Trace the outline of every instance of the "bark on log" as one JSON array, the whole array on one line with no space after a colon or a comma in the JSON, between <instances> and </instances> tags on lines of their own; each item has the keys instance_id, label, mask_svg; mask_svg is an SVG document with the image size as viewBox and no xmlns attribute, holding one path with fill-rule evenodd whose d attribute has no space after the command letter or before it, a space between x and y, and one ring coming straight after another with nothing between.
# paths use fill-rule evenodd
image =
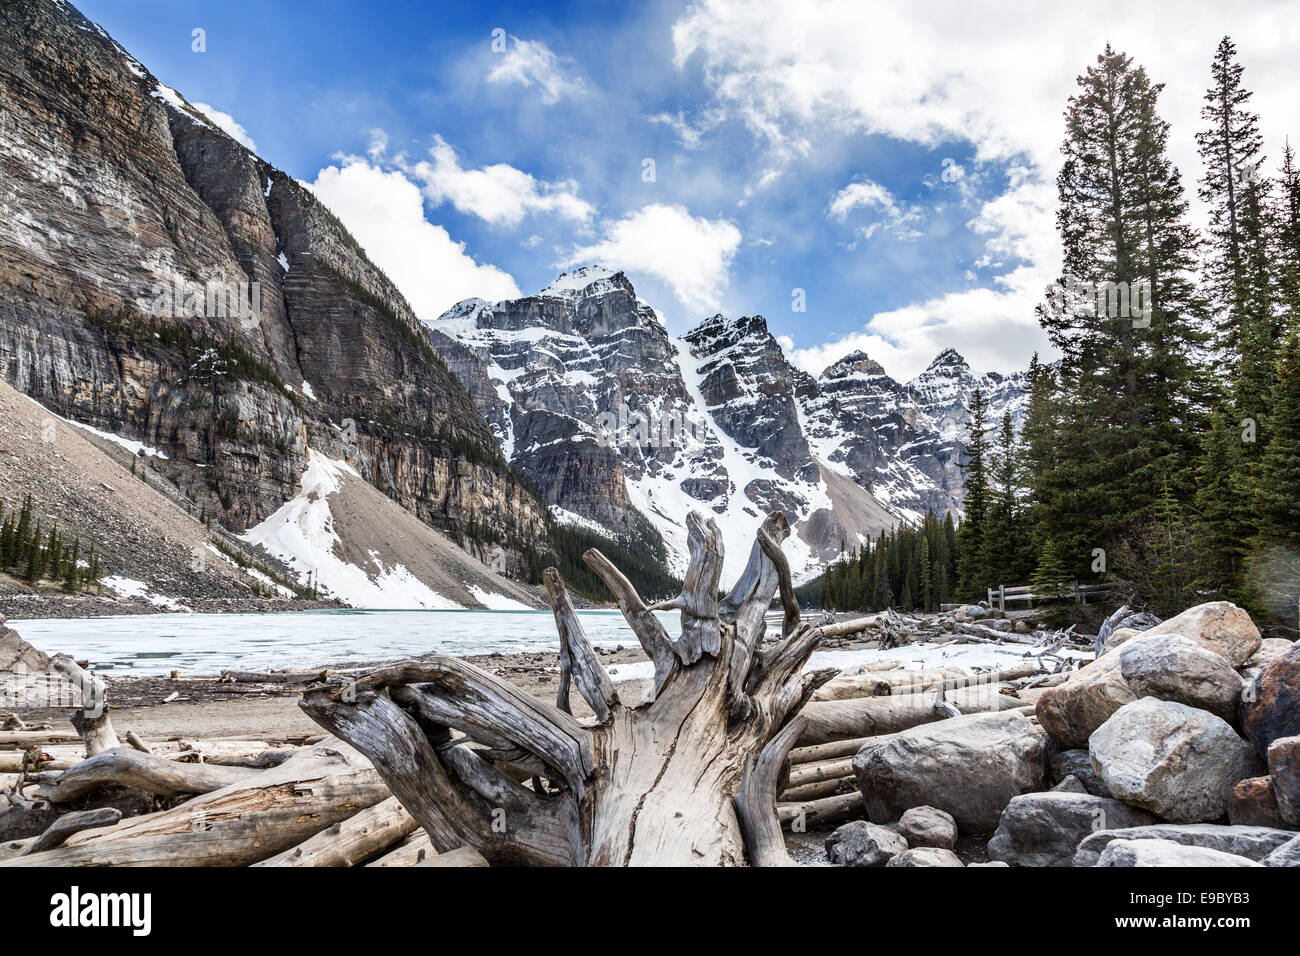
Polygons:
<instances>
[{"instance_id":1,"label":"bark on log","mask_svg":"<svg viewBox=\"0 0 1300 956\"><path fill-rule=\"evenodd\" d=\"M353 866L382 852L411 834L417 827L416 822L395 797L391 797L314 835L299 845L253 865L259 867L342 867Z\"/></svg>"},{"instance_id":2,"label":"bark on log","mask_svg":"<svg viewBox=\"0 0 1300 956\"><path fill-rule=\"evenodd\" d=\"M0 862L0 866L238 866L251 864L303 842L310 836L390 796L380 776L348 746L329 742L305 750L280 766L261 772L245 781L197 797L169 810L126 819L114 826L75 834L64 847Z\"/></svg>"},{"instance_id":3,"label":"bark on log","mask_svg":"<svg viewBox=\"0 0 1300 956\"><path fill-rule=\"evenodd\" d=\"M564 675L557 707L540 701L468 663L444 658L400 663L343 683L308 690L300 704L313 719L365 753L441 853L472 846L493 864L588 865L708 865L782 862L769 834L776 832L773 742L794 743L794 732L781 736L814 691L834 672L801 673L822 632L800 621L788 564L779 547L790 531L783 514L771 514L760 530L741 578L721 601L722 542L716 523L693 513L687 518L690 559L681 595L657 607L680 610L680 636L671 639L625 578L599 552L588 552L584 559L610 588L656 670L653 697L632 707L620 700L583 633L557 572L546 575L560 638ZM778 592L782 601L783 636L775 645L761 650L767 609ZM598 717L595 726L582 726L564 712L572 684ZM539 779L536 789L521 785L510 773L525 767Z\"/></svg>"}]
</instances>

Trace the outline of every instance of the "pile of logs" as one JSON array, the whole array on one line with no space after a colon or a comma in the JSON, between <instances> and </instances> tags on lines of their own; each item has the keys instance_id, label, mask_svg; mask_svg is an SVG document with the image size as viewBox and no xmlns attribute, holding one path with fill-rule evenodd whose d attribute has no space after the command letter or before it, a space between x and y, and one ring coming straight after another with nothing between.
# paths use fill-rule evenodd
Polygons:
<instances>
[{"instance_id":1,"label":"pile of logs","mask_svg":"<svg viewBox=\"0 0 1300 956\"><path fill-rule=\"evenodd\" d=\"M326 734L287 740L225 739L147 742L130 733L121 741L112 725L103 683L65 657L54 658L54 665L81 693L82 706L71 716L76 732L25 728L15 716L0 734L0 780L13 782L0 790L0 866L96 866L119 865L204 866L481 866L487 863L472 849L439 854L367 760L345 743Z\"/></svg>"}]
</instances>

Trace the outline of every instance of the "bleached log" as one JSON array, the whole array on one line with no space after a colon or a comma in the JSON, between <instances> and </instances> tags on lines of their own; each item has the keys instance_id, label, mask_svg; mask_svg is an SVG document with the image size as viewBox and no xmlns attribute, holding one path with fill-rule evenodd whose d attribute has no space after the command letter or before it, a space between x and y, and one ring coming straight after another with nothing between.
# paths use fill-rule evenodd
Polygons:
<instances>
[{"instance_id":1,"label":"bleached log","mask_svg":"<svg viewBox=\"0 0 1300 956\"><path fill-rule=\"evenodd\" d=\"M438 854L427 835L422 828L417 828L407 839L384 855L365 865L369 867L404 867L417 865L427 858Z\"/></svg>"},{"instance_id":2,"label":"bleached log","mask_svg":"<svg viewBox=\"0 0 1300 956\"><path fill-rule=\"evenodd\" d=\"M835 700L914 693L932 693L941 689L947 692L967 687L1011 682L1045 673L1044 669L1036 663L1028 663L992 672L968 674L956 668L949 668L837 676L817 691L812 700Z\"/></svg>"},{"instance_id":3,"label":"bleached log","mask_svg":"<svg viewBox=\"0 0 1300 956\"><path fill-rule=\"evenodd\" d=\"M422 867L486 867L490 865L488 860L472 847L460 847L440 854L435 854L427 857L415 865Z\"/></svg>"},{"instance_id":4,"label":"bleached log","mask_svg":"<svg viewBox=\"0 0 1300 956\"><path fill-rule=\"evenodd\" d=\"M680 595L655 607L680 611L680 637L669 639L627 581L594 551L585 558L615 593L621 609L657 668L652 698L629 706L608 690L598 660L588 662L576 616L571 616L558 574L546 575L570 676L596 712L596 724L583 727L561 708L537 700L470 664L442 658L405 662L364 675L352 683L308 690L301 705L314 720L365 752L441 853L470 846L493 864L568 865L723 865L780 861L770 835L776 832L776 780L798 726L792 721L832 671L802 672L822 633L799 620L787 563L778 544L790 531L783 515L768 516L741 581L719 601L723 541L716 522L692 512L686 520L690 558ZM760 651L764 616L777 592L782 596L782 638ZM526 766L536 777L535 787L522 786L511 774Z\"/></svg>"},{"instance_id":5,"label":"bleached log","mask_svg":"<svg viewBox=\"0 0 1300 956\"><path fill-rule=\"evenodd\" d=\"M866 814L861 793L856 792L838 795L800 803L781 803L777 805L778 818L783 827L790 827L797 821L804 830L846 820L861 818Z\"/></svg>"},{"instance_id":6,"label":"bleached log","mask_svg":"<svg viewBox=\"0 0 1300 956\"><path fill-rule=\"evenodd\" d=\"M16 750L24 750L32 746L45 746L79 742L81 738L80 734L70 731L48 730L23 730L0 732L0 752Z\"/></svg>"},{"instance_id":7,"label":"bleached log","mask_svg":"<svg viewBox=\"0 0 1300 956\"><path fill-rule=\"evenodd\" d=\"M327 681L331 672L327 670L299 672L281 671L261 673L253 671L223 670L219 679L226 682L276 684L287 684L292 685L322 683Z\"/></svg>"},{"instance_id":8,"label":"bleached log","mask_svg":"<svg viewBox=\"0 0 1300 956\"><path fill-rule=\"evenodd\" d=\"M185 763L127 748L120 748L99 753L59 772L43 772L36 777L40 787L37 795L53 803L66 803L103 786L116 785L131 787L164 797L206 793L251 779L258 771L240 767L226 767L209 764Z\"/></svg>"},{"instance_id":9,"label":"bleached log","mask_svg":"<svg viewBox=\"0 0 1300 956\"><path fill-rule=\"evenodd\" d=\"M795 787L821 781L841 779L852 774L852 756L821 763L799 765L789 773L788 786Z\"/></svg>"},{"instance_id":10,"label":"bleached log","mask_svg":"<svg viewBox=\"0 0 1300 956\"><path fill-rule=\"evenodd\" d=\"M111 826L122 820L122 812L115 808L105 807L92 810L71 812L64 814L57 819L23 851L23 855L34 854L59 847L75 834L87 830Z\"/></svg>"},{"instance_id":11,"label":"bleached log","mask_svg":"<svg viewBox=\"0 0 1300 956\"><path fill-rule=\"evenodd\" d=\"M944 714L936 708L933 694L905 694L894 696L811 702L801 711L808 719L808 728L798 742L803 747L839 740L892 733L943 718ZM1009 695L1000 693L1001 684L957 689L946 697L962 714L1013 709L1025 703Z\"/></svg>"},{"instance_id":12,"label":"bleached log","mask_svg":"<svg viewBox=\"0 0 1300 956\"><path fill-rule=\"evenodd\" d=\"M122 746L113 728L109 712L106 686L103 680L81 668L70 655L60 654L51 658L51 667L80 691L82 706L70 715L70 720L82 739L87 757Z\"/></svg>"},{"instance_id":13,"label":"bleached log","mask_svg":"<svg viewBox=\"0 0 1300 956\"><path fill-rule=\"evenodd\" d=\"M788 789L781 793L777 803L806 802L824 798L837 794L841 790L849 776L840 778L823 780Z\"/></svg>"},{"instance_id":14,"label":"bleached log","mask_svg":"<svg viewBox=\"0 0 1300 956\"><path fill-rule=\"evenodd\" d=\"M299 845L252 865L260 867L343 867L352 866L385 850L412 833L417 827L417 823L394 796L375 805L314 835Z\"/></svg>"},{"instance_id":15,"label":"bleached log","mask_svg":"<svg viewBox=\"0 0 1300 956\"><path fill-rule=\"evenodd\" d=\"M815 745L799 747L791 751L789 761L793 768L797 765L820 762L835 758L855 755L870 738L865 736L858 738L848 738Z\"/></svg>"},{"instance_id":16,"label":"bleached log","mask_svg":"<svg viewBox=\"0 0 1300 956\"><path fill-rule=\"evenodd\" d=\"M797 717L766 745L756 760L749 762L740 789L733 799L744 836L747 858L752 866L770 867L794 865L785 846L778 818L774 811L789 750L803 730L803 717Z\"/></svg>"},{"instance_id":17,"label":"bleached log","mask_svg":"<svg viewBox=\"0 0 1300 956\"><path fill-rule=\"evenodd\" d=\"M128 818L111 827L76 834L63 847L0 862L0 866L243 866L272 856L390 796L379 774L351 748L338 742L306 748L292 759L239 783L199 796L169 810Z\"/></svg>"},{"instance_id":18,"label":"bleached log","mask_svg":"<svg viewBox=\"0 0 1300 956\"><path fill-rule=\"evenodd\" d=\"M834 638L859 633L870 628L878 627L884 615L882 614L872 614L850 620L822 625L821 630L824 638Z\"/></svg>"}]
</instances>

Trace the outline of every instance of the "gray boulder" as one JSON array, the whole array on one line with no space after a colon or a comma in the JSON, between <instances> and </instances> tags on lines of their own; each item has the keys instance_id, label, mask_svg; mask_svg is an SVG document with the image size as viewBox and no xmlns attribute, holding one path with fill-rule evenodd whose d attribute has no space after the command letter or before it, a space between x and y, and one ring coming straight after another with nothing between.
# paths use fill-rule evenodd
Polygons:
<instances>
[{"instance_id":1,"label":"gray boulder","mask_svg":"<svg viewBox=\"0 0 1300 956\"><path fill-rule=\"evenodd\" d=\"M1265 866L1276 867L1300 867L1300 835L1296 835L1289 841L1280 846L1262 860Z\"/></svg>"},{"instance_id":2,"label":"gray boulder","mask_svg":"<svg viewBox=\"0 0 1300 956\"><path fill-rule=\"evenodd\" d=\"M1046 739L1024 715L1014 711L958 716L872 739L861 748L852 763L869 819L878 822L892 821L911 808L925 806L939 808L952 816L963 833L992 833L1004 806L1016 795L1041 789L1045 771Z\"/></svg>"},{"instance_id":3,"label":"gray boulder","mask_svg":"<svg viewBox=\"0 0 1300 956\"><path fill-rule=\"evenodd\" d=\"M948 813L931 806L922 806L909 809L903 813L898 822L898 831L911 848L938 848L952 851L955 847L958 831L956 820Z\"/></svg>"},{"instance_id":4,"label":"gray boulder","mask_svg":"<svg viewBox=\"0 0 1300 956\"><path fill-rule=\"evenodd\" d=\"M1106 655L1081 668L1062 684L1047 689L1036 701L1034 714L1058 746L1064 749L1085 748L1092 733L1124 705L1134 700L1136 696L1123 677L1118 655Z\"/></svg>"},{"instance_id":5,"label":"gray boulder","mask_svg":"<svg viewBox=\"0 0 1300 956\"><path fill-rule=\"evenodd\" d=\"M1262 640L1260 648L1239 671L1244 680L1253 680L1262 670L1267 663L1291 650L1294 645L1292 641L1282 638L1267 638Z\"/></svg>"},{"instance_id":6,"label":"gray boulder","mask_svg":"<svg viewBox=\"0 0 1300 956\"><path fill-rule=\"evenodd\" d=\"M906 850L892 857L885 866L890 867L960 867L964 865L955 853L948 849L933 847L920 847Z\"/></svg>"},{"instance_id":7,"label":"gray boulder","mask_svg":"<svg viewBox=\"0 0 1300 956\"><path fill-rule=\"evenodd\" d=\"M1242 857L1196 846L1188 846L1161 839L1129 840L1113 840L1101 854L1096 866L1101 867L1259 867L1263 864Z\"/></svg>"},{"instance_id":8,"label":"gray boulder","mask_svg":"<svg viewBox=\"0 0 1300 956\"><path fill-rule=\"evenodd\" d=\"M1068 777L1073 777L1082 785L1085 791L1095 796L1106 797L1112 796L1105 783L1093 768L1088 750L1083 748L1055 750L1049 755L1048 772L1049 781L1058 785Z\"/></svg>"},{"instance_id":9,"label":"gray boulder","mask_svg":"<svg viewBox=\"0 0 1300 956\"><path fill-rule=\"evenodd\" d=\"M1265 664L1258 675L1243 693L1240 715L1243 734L1254 743L1261 757L1266 756L1270 743L1280 738L1300 735L1300 645L1293 645L1291 649Z\"/></svg>"},{"instance_id":10,"label":"gray boulder","mask_svg":"<svg viewBox=\"0 0 1300 956\"><path fill-rule=\"evenodd\" d=\"M1094 867L1106 847L1114 840L1134 842L1145 840L1158 840L1227 853L1252 860L1262 860L1296 836L1295 832L1266 827L1205 824L1157 824L1135 828L1102 830L1086 836L1079 845L1072 864L1077 867Z\"/></svg>"},{"instance_id":11,"label":"gray boulder","mask_svg":"<svg viewBox=\"0 0 1300 956\"><path fill-rule=\"evenodd\" d=\"M1131 808L1116 800L1084 794L1055 791L1020 795L1010 801L1001 816L997 831L988 844L988 858L1019 866L1038 867L1071 865L1080 842L1088 835L1099 830L1145 826L1156 822L1154 817L1142 810Z\"/></svg>"},{"instance_id":12,"label":"gray boulder","mask_svg":"<svg viewBox=\"0 0 1300 956\"><path fill-rule=\"evenodd\" d=\"M1058 783L1052 788L1052 792L1061 792L1070 793L1087 794L1088 791L1079 778L1072 774L1067 776Z\"/></svg>"},{"instance_id":13,"label":"gray boulder","mask_svg":"<svg viewBox=\"0 0 1300 956\"><path fill-rule=\"evenodd\" d=\"M1119 651L1121 673L1136 697L1151 697L1175 701L1210 712L1228 722L1235 722L1244 684L1241 677L1226 659L1189 639L1176 634L1154 634L1148 633L1125 644Z\"/></svg>"},{"instance_id":14,"label":"gray boulder","mask_svg":"<svg viewBox=\"0 0 1300 956\"><path fill-rule=\"evenodd\" d=\"M1223 818L1235 783L1254 774L1257 762L1250 744L1238 736L1229 724L1213 714L1172 701L1144 698L1123 706L1092 735L1089 748L1092 764L1116 798L1175 823L1207 822Z\"/></svg>"},{"instance_id":15,"label":"gray boulder","mask_svg":"<svg viewBox=\"0 0 1300 956\"><path fill-rule=\"evenodd\" d=\"M1248 613L1230 602L1218 601L1195 606L1145 631L1118 630L1106 640L1103 653L1107 654L1139 636L1146 637L1170 634L1180 635L1225 658L1235 668L1243 667L1260 648L1261 638L1258 630Z\"/></svg>"},{"instance_id":16,"label":"gray boulder","mask_svg":"<svg viewBox=\"0 0 1300 956\"><path fill-rule=\"evenodd\" d=\"M831 863L851 867L870 867L883 866L894 856L908 849L906 840L888 828L864 821L858 820L840 826L828 836L825 844L828 857Z\"/></svg>"},{"instance_id":17,"label":"gray boulder","mask_svg":"<svg viewBox=\"0 0 1300 956\"><path fill-rule=\"evenodd\" d=\"M49 672L50 658L23 640L17 632L5 626L4 619L0 616L0 672L20 672L30 674Z\"/></svg>"}]
</instances>

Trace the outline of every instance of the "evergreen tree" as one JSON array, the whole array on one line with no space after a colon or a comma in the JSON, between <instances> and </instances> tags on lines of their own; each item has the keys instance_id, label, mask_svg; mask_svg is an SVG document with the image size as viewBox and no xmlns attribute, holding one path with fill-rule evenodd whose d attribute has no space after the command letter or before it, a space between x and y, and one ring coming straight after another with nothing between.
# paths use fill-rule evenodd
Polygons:
<instances>
[{"instance_id":1,"label":"evergreen tree","mask_svg":"<svg viewBox=\"0 0 1300 956\"><path fill-rule=\"evenodd\" d=\"M990 498L988 467L987 401L978 387L973 394L970 411L971 416L965 450L965 461L962 466L965 483L962 520L959 533L960 554L958 572L958 591L960 596L968 600L979 600L987 587L988 561L986 535Z\"/></svg>"},{"instance_id":2,"label":"evergreen tree","mask_svg":"<svg viewBox=\"0 0 1300 956\"><path fill-rule=\"evenodd\" d=\"M1223 411L1213 417L1211 430L1204 437L1204 454L1197 476L1196 508L1198 512L1195 539L1200 561L1200 583L1208 589L1225 589L1231 593L1242 567L1247 535L1243 518L1246 512L1247 496L1240 480L1240 443L1235 425Z\"/></svg>"},{"instance_id":3,"label":"evergreen tree","mask_svg":"<svg viewBox=\"0 0 1300 956\"><path fill-rule=\"evenodd\" d=\"M1040 309L1040 320L1062 353L1060 416L1055 432L1057 465L1035 482L1047 481L1049 494L1038 502L1046 531L1067 567L1076 575L1089 573L1092 549L1107 546L1140 522L1154 520L1155 490L1166 475L1180 500L1192 497L1194 464L1200 457L1198 438L1210 398L1204 369L1195 364L1205 337L1206 306L1191 281L1199 242L1186 220L1187 207L1178 173L1167 157L1168 124L1155 112L1161 85L1152 83L1143 68L1109 46L1079 81L1080 90L1069 102L1063 167L1058 179L1064 274L1049 306Z\"/></svg>"},{"instance_id":4,"label":"evergreen tree","mask_svg":"<svg viewBox=\"0 0 1300 956\"><path fill-rule=\"evenodd\" d=\"M1227 35L1220 41L1211 65L1212 84L1205 94L1201 114L1206 127L1195 135L1205 169L1198 194L1210 209L1210 231L1212 251L1209 263L1209 282L1219 315L1222 346L1229 351L1237 347L1244 307L1243 298L1250 268L1243 245L1242 227L1242 192L1245 185L1258 179L1262 138L1258 130L1258 116L1247 109L1252 94L1242 85L1243 66L1236 61L1236 47Z\"/></svg>"}]
</instances>

